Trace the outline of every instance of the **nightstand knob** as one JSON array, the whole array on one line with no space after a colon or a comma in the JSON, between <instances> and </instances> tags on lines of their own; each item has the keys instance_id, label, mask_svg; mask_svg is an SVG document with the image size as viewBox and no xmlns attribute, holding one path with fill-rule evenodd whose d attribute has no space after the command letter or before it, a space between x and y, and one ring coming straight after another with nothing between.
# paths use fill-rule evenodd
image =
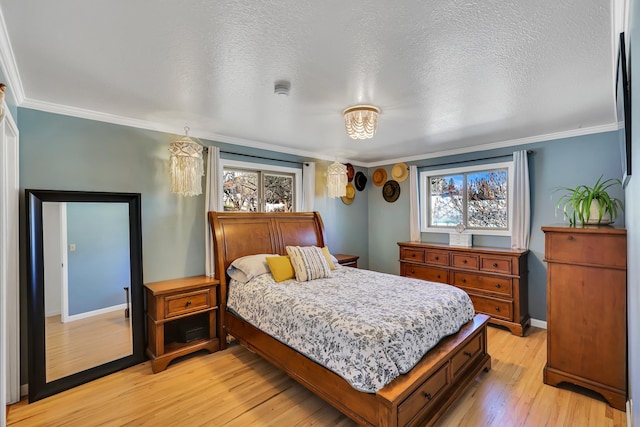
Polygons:
<instances>
[{"instance_id":1,"label":"nightstand knob","mask_svg":"<svg viewBox=\"0 0 640 427\"><path fill-rule=\"evenodd\" d=\"M191 305L192 304L190 300L189 299L186 303L186 305L187 307Z\"/></svg>"}]
</instances>

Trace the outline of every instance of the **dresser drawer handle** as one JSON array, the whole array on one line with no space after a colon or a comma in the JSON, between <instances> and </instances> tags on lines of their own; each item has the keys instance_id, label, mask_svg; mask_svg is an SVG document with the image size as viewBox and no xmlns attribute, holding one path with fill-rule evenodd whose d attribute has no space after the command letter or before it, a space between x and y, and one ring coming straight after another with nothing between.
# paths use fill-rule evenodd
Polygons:
<instances>
[{"instance_id":1,"label":"dresser drawer handle","mask_svg":"<svg viewBox=\"0 0 640 427\"><path fill-rule=\"evenodd\" d=\"M460 281L462 281L462 283L466 283L466 279L464 278Z\"/></svg>"},{"instance_id":2,"label":"dresser drawer handle","mask_svg":"<svg viewBox=\"0 0 640 427\"><path fill-rule=\"evenodd\" d=\"M498 282L497 284L496 282L495 287L499 289L500 287L501 289L501 286Z\"/></svg>"},{"instance_id":3,"label":"dresser drawer handle","mask_svg":"<svg viewBox=\"0 0 640 427\"><path fill-rule=\"evenodd\" d=\"M433 398L432 397L431 393L425 392L423 392L423 396L429 401Z\"/></svg>"},{"instance_id":4,"label":"dresser drawer handle","mask_svg":"<svg viewBox=\"0 0 640 427\"><path fill-rule=\"evenodd\" d=\"M189 300L188 300L185 305L187 306L185 307L188 307L193 303Z\"/></svg>"},{"instance_id":5,"label":"dresser drawer handle","mask_svg":"<svg viewBox=\"0 0 640 427\"><path fill-rule=\"evenodd\" d=\"M500 307L495 307L495 311L498 312L500 312Z\"/></svg>"},{"instance_id":6,"label":"dresser drawer handle","mask_svg":"<svg viewBox=\"0 0 640 427\"><path fill-rule=\"evenodd\" d=\"M472 353L469 351L464 351L463 354L468 357L470 358L472 357Z\"/></svg>"},{"instance_id":7,"label":"dresser drawer handle","mask_svg":"<svg viewBox=\"0 0 640 427\"><path fill-rule=\"evenodd\" d=\"M439 258L438 256L435 256L435 259L436 261L440 259Z\"/></svg>"},{"instance_id":8,"label":"dresser drawer handle","mask_svg":"<svg viewBox=\"0 0 640 427\"><path fill-rule=\"evenodd\" d=\"M415 270L413 269L411 269L411 274L415 274Z\"/></svg>"},{"instance_id":9,"label":"dresser drawer handle","mask_svg":"<svg viewBox=\"0 0 640 427\"><path fill-rule=\"evenodd\" d=\"M568 240L574 240L574 237L570 235L569 237L568 235Z\"/></svg>"},{"instance_id":10,"label":"dresser drawer handle","mask_svg":"<svg viewBox=\"0 0 640 427\"><path fill-rule=\"evenodd\" d=\"M414 259L416 255L417 254L413 253L412 252L411 257L414 257Z\"/></svg>"},{"instance_id":11,"label":"dresser drawer handle","mask_svg":"<svg viewBox=\"0 0 640 427\"><path fill-rule=\"evenodd\" d=\"M465 258L463 261L463 264L467 264L467 260Z\"/></svg>"},{"instance_id":12,"label":"dresser drawer handle","mask_svg":"<svg viewBox=\"0 0 640 427\"><path fill-rule=\"evenodd\" d=\"M496 267L497 269L498 265L497 263L493 263L492 265L495 269Z\"/></svg>"},{"instance_id":13,"label":"dresser drawer handle","mask_svg":"<svg viewBox=\"0 0 640 427\"><path fill-rule=\"evenodd\" d=\"M441 277L440 273L439 275L438 273L437 278L440 279Z\"/></svg>"}]
</instances>

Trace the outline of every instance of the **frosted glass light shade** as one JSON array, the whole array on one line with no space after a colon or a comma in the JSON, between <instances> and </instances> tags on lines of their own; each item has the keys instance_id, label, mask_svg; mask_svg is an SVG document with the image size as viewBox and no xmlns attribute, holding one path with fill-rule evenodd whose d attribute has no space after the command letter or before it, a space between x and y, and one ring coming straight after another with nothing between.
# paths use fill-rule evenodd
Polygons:
<instances>
[{"instance_id":1,"label":"frosted glass light shade","mask_svg":"<svg viewBox=\"0 0 640 427\"><path fill-rule=\"evenodd\" d=\"M346 195L346 186L348 181L347 172L347 167L343 164L336 162L328 166L327 173L327 178L328 196L331 198L342 197Z\"/></svg>"}]
</instances>

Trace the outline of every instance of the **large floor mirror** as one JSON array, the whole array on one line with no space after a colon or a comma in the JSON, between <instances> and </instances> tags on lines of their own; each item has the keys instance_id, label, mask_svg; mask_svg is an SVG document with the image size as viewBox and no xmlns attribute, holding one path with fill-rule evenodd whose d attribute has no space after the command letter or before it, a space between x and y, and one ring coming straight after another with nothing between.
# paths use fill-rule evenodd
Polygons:
<instances>
[{"instance_id":1,"label":"large floor mirror","mask_svg":"<svg viewBox=\"0 0 640 427\"><path fill-rule=\"evenodd\" d=\"M142 284L141 195L136 193L119 193L37 190L25 191L27 216L28 286L29 400L32 402L138 363L144 360L144 310Z\"/></svg>"}]
</instances>

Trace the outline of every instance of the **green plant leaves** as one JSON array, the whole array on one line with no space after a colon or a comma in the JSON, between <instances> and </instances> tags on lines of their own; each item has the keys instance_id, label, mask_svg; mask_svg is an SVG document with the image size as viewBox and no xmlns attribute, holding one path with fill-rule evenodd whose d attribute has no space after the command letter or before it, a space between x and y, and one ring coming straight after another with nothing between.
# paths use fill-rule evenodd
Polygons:
<instances>
[{"instance_id":1,"label":"green plant leaves","mask_svg":"<svg viewBox=\"0 0 640 427\"><path fill-rule=\"evenodd\" d=\"M571 225L575 225L579 222L583 225L590 220L591 205L595 199L598 203L598 224L602 221L603 215L608 214L612 220L618 215L618 210L622 211L624 208L622 201L609 195L607 190L615 185L622 185L620 179L612 179L602 180L603 176L601 175L593 186L580 185L574 188L566 187L557 188L554 193L561 191L564 192L556 204L556 208L562 208L564 217L568 219Z\"/></svg>"}]
</instances>

